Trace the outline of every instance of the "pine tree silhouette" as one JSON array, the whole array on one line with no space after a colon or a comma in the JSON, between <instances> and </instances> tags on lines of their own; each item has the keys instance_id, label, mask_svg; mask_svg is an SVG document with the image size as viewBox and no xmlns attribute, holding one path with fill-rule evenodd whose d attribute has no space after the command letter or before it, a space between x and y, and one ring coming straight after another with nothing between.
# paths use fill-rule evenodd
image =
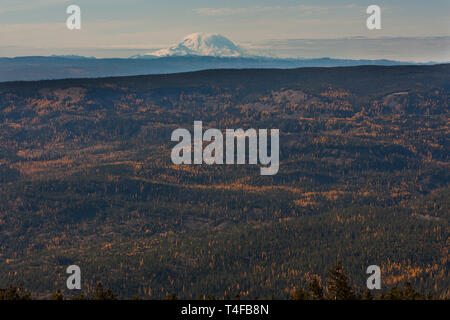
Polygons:
<instances>
[{"instance_id":1,"label":"pine tree silhouette","mask_svg":"<svg viewBox=\"0 0 450 320\"><path fill-rule=\"evenodd\" d=\"M347 277L344 272L341 262L337 262L333 268L329 270L328 291L328 298L332 300L352 300L356 299L356 295L350 285Z\"/></svg>"},{"instance_id":2,"label":"pine tree silhouette","mask_svg":"<svg viewBox=\"0 0 450 320\"><path fill-rule=\"evenodd\" d=\"M313 300L323 300L324 298L324 294L323 289L318 280L315 276L314 278L309 284L309 290L310 298Z\"/></svg>"}]
</instances>

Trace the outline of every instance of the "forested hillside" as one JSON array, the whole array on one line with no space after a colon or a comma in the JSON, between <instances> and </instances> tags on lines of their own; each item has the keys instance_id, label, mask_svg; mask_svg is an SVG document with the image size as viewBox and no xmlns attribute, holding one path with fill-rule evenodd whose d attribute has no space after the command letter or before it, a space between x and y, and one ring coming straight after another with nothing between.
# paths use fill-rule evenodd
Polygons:
<instances>
[{"instance_id":1,"label":"forested hillside","mask_svg":"<svg viewBox=\"0 0 450 320\"><path fill-rule=\"evenodd\" d=\"M449 129L450 65L385 67L311 68L288 70L215 70L178 74L112 78L0 83L0 288L20 284L41 296L50 295L60 288L65 294L66 266L77 263L82 269L83 294L90 295L99 280L121 297L163 298L172 292L181 298L196 298L201 295L287 298L314 279L323 283L329 268L339 259L347 272L352 286L365 287L367 265L381 266L383 289L408 281L420 292L442 297L448 294L450 286L449 267ZM171 161L171 132L180 126L192 131L194 120L202 120L204 128L280 128L280 169L276 176L261 176L256 165L174 165Z\"/></svg>"}]
</instances>

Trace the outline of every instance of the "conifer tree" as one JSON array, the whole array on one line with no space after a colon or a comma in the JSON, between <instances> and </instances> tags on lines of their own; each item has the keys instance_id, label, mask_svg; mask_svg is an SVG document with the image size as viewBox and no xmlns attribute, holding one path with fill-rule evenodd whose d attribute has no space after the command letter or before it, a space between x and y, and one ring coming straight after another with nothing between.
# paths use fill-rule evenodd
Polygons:
<instances>
[{"instance_id":1,"label":"conifer tree","mask_svg":"<svg viewBox=\"0 0 450 320\"><path fill-rule=\"evenodd\" d=\"M168 294L165 300L178 300L178 298L175 293L170 293L172 294Z\"/></svg>"},{"instance_id":2,"label":"conifer tree","mask_svg":"<svg viewBox=\"0 0 450 320\"><path fill-rule=\"evenodd\" d=\"M32 299L31 295L28 291L23 289L22 285L19 285L19 287L16 287L12 285L11 285L5 290L0 290L0 300L30 300Z\"/></svg>"},{"instance_id":3,"label":"conifer tree","mask_svg":"<svg viewBox=\"0 0 450 320\"><path fill-rule=\"evenodd\" d=\"M315 276L312 281L309 284L309 294L311 299L314 300L323 300L324 298L324 294L323 289L318 280Z\"/></svg>"},{"instance_id":4,"label":"conifer tree","mask_svg":"<svg viewBox=\"0 0 450 320\"><path fill-rule=\"evenodd\" d=\"M401 290L396 286L392 286L388 292L383 297L383 299L388 300L401 300L403 295Z\"/></svg>"},{"instance_id":5,"label":"conifer tree","mask_svg":"<svg viewBox=\"0 0 450 320\"><path fill-rule=\"evenodd\" d=\"M116 295L109 289L105 289L102 284L101 282L98 282L93 296L92 299L95 300L115 300L117 299L117 295Z\"/></svg>"},{"instance_id":6,"label":"conifer tree","mask_svg":"<svg viewBox=\"0 0 450 320\"><path fill-rule=\"evenodd\" d=\"M356 297L354 292L349 283L348 279L343 270L343 268L340 262L337 262L333 268L329 270L328 291L328 298L332 300L354 300Z\"/></svg>"},{"instance_id":7,"label":"conifer tree","mask_svg":"<svg viewBox=\"0 0 450 320\"><path fill-rule=\"evenodd\" d=\"M403 298L406 300L423 300L424 298L424 296L414 290L410 282L406 282L403 287Z\"/></svg>"},{"instance_id":8,"label":"conifer tree","mask_svg":"<svg viewBox=\"0 0 450 320\"><path fill-rule=\"evenodd\" d=\"M52 295L51 300L64 300L64 296L59 289Z\"/></svg>"},{"instance_id":9,"label":"conifer tree","mask_svg":"<svg viewBox=\"0 0 450 320\"><path fill-rule=\"evenodd\" d=\"M367 288L366 288L363 294L362 299L363 300L374 300L374 298L371 293L371 291Z\"/></svg>"},{"instance_id":10,"label":"conifer tree","mask_svg":"<svg viewBox=\"0 0 450 320\"><path fill-rule=\"evenodd\" d=\"M301 288L296 289L293 295L291 295L290 299L293 300L307 300L309 299L309 295L308 294L304 289L300 287Z\"/></svg>"}]
</instances>

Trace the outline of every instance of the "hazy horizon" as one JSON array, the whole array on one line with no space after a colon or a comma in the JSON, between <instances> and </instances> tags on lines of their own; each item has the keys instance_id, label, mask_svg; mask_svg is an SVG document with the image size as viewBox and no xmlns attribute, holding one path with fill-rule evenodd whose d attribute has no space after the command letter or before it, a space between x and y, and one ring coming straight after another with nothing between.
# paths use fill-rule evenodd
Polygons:
<instances>
[{"instance_id":1,"label":"hazy horizon","mask_svg":"<svg viewBox=\"0 0 450 320\"><path fill-rule=\"evenodd\" d=\"M278 58L302 58L306 59L323 58L363 60L379 60L383 59L396 61L424 63L429 62L450 62L450 35L449 37L395 38L384 37L376 38L361 37L328 39L270 39L258 42L238 43L248 54ZM105 58L128 58L134 55L151 53L166 47L144 48L68 48L64 49L30 48L12 46L10 47L1 47L2 57L11 58L29 56L52 56L77 55L86 57ZM27 49L26 54L15 54Z\"/></svg>"},{"instance_id":2,"label":"hazy horizon","mask_svg":"<svg viewBox=\"0 0 450 320\"><path fill-rule=\"evenodd\" d=\"M225 4L218 1L206 1L196 0L188 3L178 0L172 2L131 0L125 4L119 1L94 1L80 0L75 2L64 0L4 0L0 9L0 57L67 55L93 56L99 58L126 58L130 56L154 51L180 42L183 37L193 32L205 32L222 34L251 53L286 58L318 58L325 57L345 59L385 59L416 62L450 62L450 23L446 16L450 5L447 1L434 0L435 5L415 0L378 1L381 11L382 30L370 30L366 29L367 7L373 2L342 0L337 5L335 1L257 1L230 1ZM71 3L81 7L81 30L68 30L66 26L66 9Z\"/></svg>"}]
</instances>

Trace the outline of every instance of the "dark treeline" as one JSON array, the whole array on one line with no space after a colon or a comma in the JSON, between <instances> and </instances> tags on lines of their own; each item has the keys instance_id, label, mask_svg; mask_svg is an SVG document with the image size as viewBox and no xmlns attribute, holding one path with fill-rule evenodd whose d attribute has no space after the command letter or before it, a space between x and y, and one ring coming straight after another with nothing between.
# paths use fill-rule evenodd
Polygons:
<instances>
[{"instance_id":1,"label":"dark treeline","mask_svg":"<svg viewBox=\"0 0 450 320\"><path fill-rule=\"evenodd\" d=\"M393 286L383 293L378 290L372 290L366 289L363 291L358 288L352 287L348 278L343 269L342 265L339 261L329 270L327 283L323 286L317 278L311 280L306 288L300 287L295 287L290 297L291 300L437 300L448 299L448 296L442 297L435 296L430 293L424 294L416 291L410 283L406 282L401 286ZM75 295L65 296L59 289L49 297L43 298L50 300L117 300L118 296L112 290L105 288L101 282L98 282L91 295ZM20 286L16 287L11 285L6 289L0 289L0 300L31 300L36 299L29 291ZM226 295L220 298L213 295L202 294L197 300L216 300L220 299L227 300L240 300L242 296L238 293L232 297ZM178 300L176 293L171 293L163 300ZM254 299L274 299L274 295L270 297L256 298ZM136 300L140 299L139 294L130 299Z\"/></svg>"}]
</instances>

